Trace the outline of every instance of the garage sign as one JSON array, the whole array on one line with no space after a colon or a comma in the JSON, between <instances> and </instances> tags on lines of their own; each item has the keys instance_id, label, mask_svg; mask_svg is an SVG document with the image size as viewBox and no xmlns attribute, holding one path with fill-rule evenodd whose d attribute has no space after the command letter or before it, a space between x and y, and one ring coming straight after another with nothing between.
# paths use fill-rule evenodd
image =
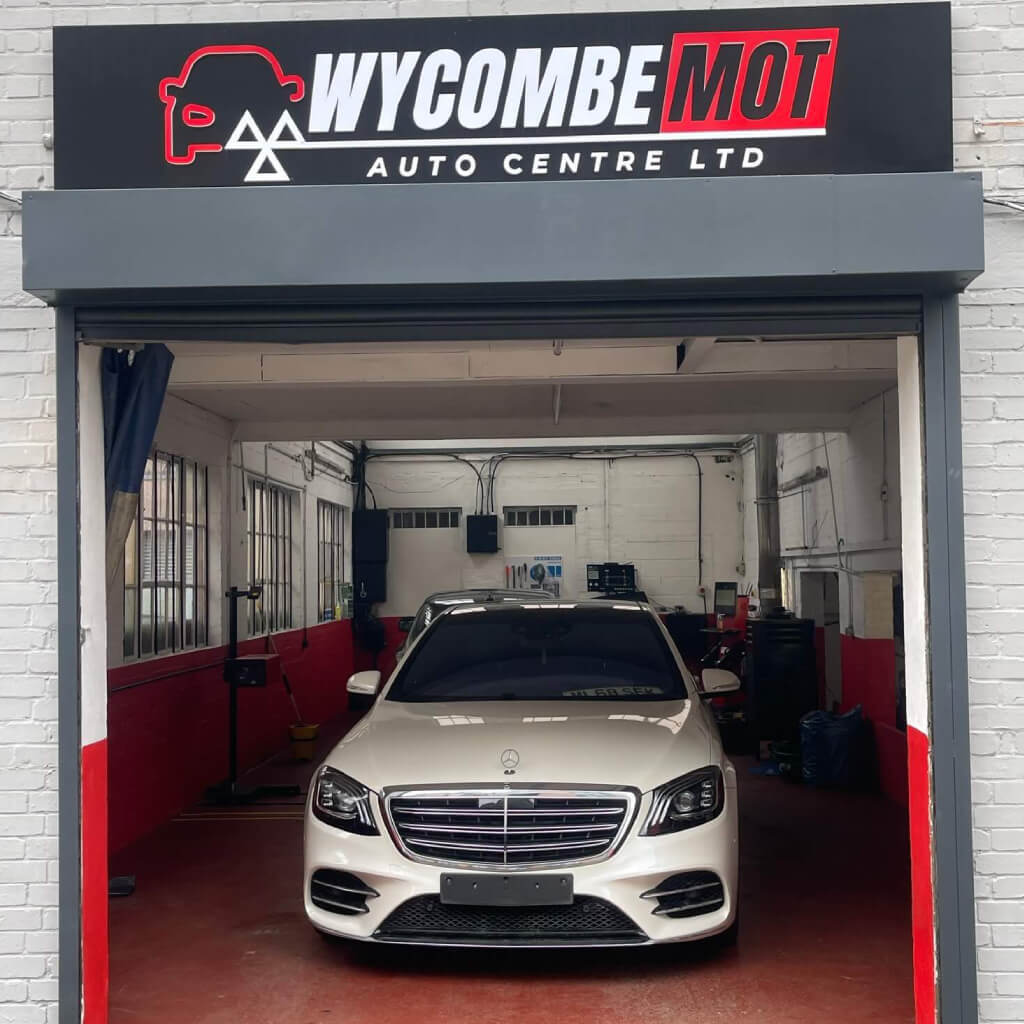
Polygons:
<instances>
[{"instance_id":1,"label":"garage sign","mask_svg":"<svg viewBox=\"0 0 1024 1024\"><path fill-rule=\"evenodd\" d=\"M760 10L266 24L57 28L54 33L56 184L57 188L132 188L302 184L436 182L936 171L952 169L950 17L948 3Z\"/></svg>"}]
</instances>

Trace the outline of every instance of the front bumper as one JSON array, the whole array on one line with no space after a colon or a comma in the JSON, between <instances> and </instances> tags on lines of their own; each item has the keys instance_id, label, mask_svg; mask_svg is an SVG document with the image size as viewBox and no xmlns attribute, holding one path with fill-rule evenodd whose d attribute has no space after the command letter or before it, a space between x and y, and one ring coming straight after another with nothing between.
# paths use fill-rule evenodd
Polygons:
<instances>
[{"instance_id":1,"label":"front bumper","mask_svg":"<svg viewBox=\"0 0 1024 1024\"><path fill-rule=\"evenodd\" d=\"M578 942L559 937L533 936L529 941L501 940L500 945L555 946L641 944L694 940L709 937L726 930L733 922L737 912L738 824L735 771L730 764L725 771L725 805L721 814L711 822L678 833L648 837L638 835L652 798L645 794L624 842L607 860L583 865L539 868L537 874L572 873L575 895L603 901L622 912L638 929L637 936L628 940L591 937ZM395 939L378 933L390 915L409 900L439 894L441 874L460 870L417 862L401 854L383 826L383 814L379 801L375 801L375 814L382 834L374 836L353 835L327 825L315 818L307 807L305 826L304 909L314 927L326 933L364 941L401 941L435 945L493 945L486 937L450 939L430 938ZM711 871L721 880L725 902L716 910L687 917L668 917L653 913L658 901L641 897L674 875L694 871ZM313 873L324 868L351 874L380 895L366 899L366 912L353 915L332 912L313 905L310 894Z\"/></svg>"}]
</instances>

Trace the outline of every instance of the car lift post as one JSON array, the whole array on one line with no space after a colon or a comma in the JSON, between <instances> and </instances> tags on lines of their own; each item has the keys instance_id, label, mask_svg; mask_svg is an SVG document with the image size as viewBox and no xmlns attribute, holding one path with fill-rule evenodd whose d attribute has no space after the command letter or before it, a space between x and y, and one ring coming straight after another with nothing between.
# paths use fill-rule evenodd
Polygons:
<instances>
[{"instance_id":1,"label":"car lift post","mask_svg":"<svg viewBox=\"0 0 1024 1024\"><path fill-rule=\"evenodd\" d=\"M238 744L238 691L241 681L240 660L238 656L238 604L243 598L254 602L260 599L262 590L257 584L244 590L232 586L225 594L229 601L229 640L228 653L224 669L224 679L229 685L229 713L228 776L224 781L208 790L208 802L219 805L236 805L250 803L263 798L275 796L298 796L302 790L298 785L260 785L248 788L238 786L237 748ZM261 682L246 682L245 685L265 685L265 673Z\"/></svg>"}]
</instances>

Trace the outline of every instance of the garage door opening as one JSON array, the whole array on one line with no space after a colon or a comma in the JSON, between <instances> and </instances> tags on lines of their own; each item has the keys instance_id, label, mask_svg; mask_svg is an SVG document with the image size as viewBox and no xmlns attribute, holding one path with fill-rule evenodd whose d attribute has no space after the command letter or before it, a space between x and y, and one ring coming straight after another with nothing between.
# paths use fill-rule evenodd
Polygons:
<instances>
[{"instance_id":1,"label":"garage door opening","mask_svg":"<svg viewBox=\"0 0 1024 1024\"><path fill-rule=\"evenodd\" d=\"M110 902L110 1020L290 1019L348 1005L356 1020L381 1021L409 1013L441 1020L456 982L461 1007L543 1020L572 993L560 1016L589 1020L643 1006L643 1019L732 1015L772 1020L907 1019L915 1012L906 723L897 667L902 624L901 446L897 349L916 351L917 338L839 336L834 338L643 338L298 346L170 342L175 361L126 555L106 603L110 875L135 877L135 893ZM738 777L741 931L735 952L695 945L551 952L334 945L321 941L303 915L302 800L316 766L364 714L349 704L344 682L353 672L377 669L388 678L423 601L435 592L541 590L561 602L601 601L594 581L625 580L658 611L693 675L718 664L742 677L743 691L711 702ZM228 688L223 679L229 608L225 590L256 586L260 598L239 602L240 653L262 660L268 685L238 691L238 764L243 785L296 784L303 793L225 807L205 797L228 771ZM783 616L762 611L755 434L775 435ZM831 753L801 766L800 719L813 711L849 715L859 709L869 726L854 748L858 766L842 779ZM386 516L386 557L367 549L353 523L374 507ZM496 517L498 551L468 551L471 516ZM437 744L457 746L473 726L455 714L437 725ZM289 742L295 721L319 726L310 761L304 738ZM672 725L626 717L617 728L670 734ZM636 901L629 914L641 931L653 920L651 901ZM529 726L558 743L557 720Z\"/></svg>"}]
</instances>

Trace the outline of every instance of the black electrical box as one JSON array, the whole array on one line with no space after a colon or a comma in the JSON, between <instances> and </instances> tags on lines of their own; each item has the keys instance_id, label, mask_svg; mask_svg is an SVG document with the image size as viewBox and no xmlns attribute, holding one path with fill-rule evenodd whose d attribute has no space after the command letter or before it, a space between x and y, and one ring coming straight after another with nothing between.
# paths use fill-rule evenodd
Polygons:
<instances>
[{"instance_id":1,"label":"black electrical box","mask_svg":"<svg viewBox=\"0 0 1024 1024\"><path fill-rule=\"evenodd\" d=\"M360 562L386 562L388 557L388 511L384 509L363 509L352 512L352 542L354 559Z\"/></svg>"},{"instance_id":2,"label":"black electrical box","mask_svg":"<svg viewBox=\"0 0 1024 1024\"><path fill-rule=\"evenodd\" d=\"M498 551L498 515L470 515L466 517L467 535L467 553L494 553Z\"/></svg>"},{"instance_id":3,"label":"black electrical box","mask_svg":"<svg viewBox=\"0 0 1024 1024\"><path fill-rule=\"evenodd\" d=\"M383 561L364 561L360 560L353 563L354 576L353 581L353 598L356 603L375 603L384 602L387 598L387 563Z\"/></svg>"},{"instance_id":4,"label":"black electrical box","mask_svg":"<svg viewBox=\"0 0 1024 1024\"><path fill-rule=\"evenodd\" d=\"M622 595L633 594L637 590L635 565L627 563L589 563L587 567L587 591L608 594L618 594Z\"/></svg>"},{"instance_id":5,"label":"black electrical box","mask_svg":"<svg viewBox=\"0 0 1024 1024\"><path fill-rule=\"evenodd\" d=\"M227 671L231 680L236 687L265 687L267 683L267 665L268 657L264 655L249 655L227 660Z\"/></svg>"}]
</instances>

